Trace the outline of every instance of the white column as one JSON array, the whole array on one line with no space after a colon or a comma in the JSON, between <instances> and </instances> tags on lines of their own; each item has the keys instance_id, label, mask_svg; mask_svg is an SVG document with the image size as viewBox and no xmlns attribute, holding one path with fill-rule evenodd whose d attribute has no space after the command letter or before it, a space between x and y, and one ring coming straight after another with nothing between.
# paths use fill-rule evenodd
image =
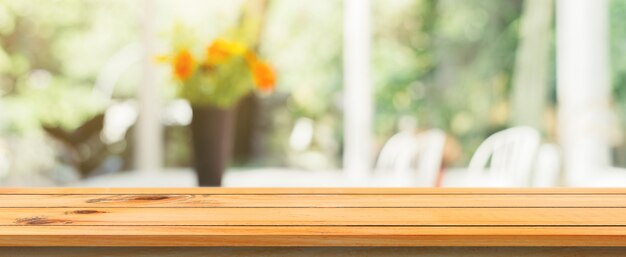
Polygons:
<instances>
[{"instance_id":1,"label":"white column","mask_svg":"<svg viewBox=\"0 0 626 257\"><path fill-rule=\"evenodd\" d=\"M344 41L343 45L344 71L344 88L343 92L344 104L344 151L343 166L345 171L352 177L365 177L370 171L372 164L372 130L373 100L372 85L370 77L370 46L371 40L370 19L371 13L369 0L344 0Z\"/></svg>"},{"instance_id":2,"label":"white column","mask_svg":"<svg viewBox=\"0 0 626 257\"><path fill-rule=\"evenodd\" d=\"M611 165L610 143L609 138L612 115L609 105L611 97L609 71L608 40L608 0L557 0L557 87L559 111L559 133L564 155L564 163L566 171L566 182L571 186L584 185L585 181L593 177L593 172L599 172Z\"/></svg>"},{"instance_id":3,"label":"white column","mask_svg":"<svg viewBox=\"0 0 626 257\"><path fill-rule=\"evenodd\" d=\"M161 118L161 105L160 88L156 80L155 74L156 72L154 59L155 53L154 45L155 43L155 14L156 10L155 1L151 0L143 0L143 15L140 21L141 25L142 46L144 50L142 64L142 76L141 83L138 88L137 95L139 114L135 132L135 148L136 168L141 172L145 173L158 171L162 165L162 150L163 144Z\"/></svg>"}]
</instances>

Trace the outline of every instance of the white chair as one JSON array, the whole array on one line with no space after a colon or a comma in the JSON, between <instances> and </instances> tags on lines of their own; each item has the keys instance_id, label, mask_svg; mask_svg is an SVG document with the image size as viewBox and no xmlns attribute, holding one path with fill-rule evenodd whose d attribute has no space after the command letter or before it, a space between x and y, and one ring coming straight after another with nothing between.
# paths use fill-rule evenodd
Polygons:
<instances>
[{"instance_id":1,"label":"white chair","mask_svg":"<svg viewBox=\"0 0 626 257\"><path fill-rule=\"evenodd\" d=\"M408 177L416 179L415 185L429 187L435 186L439 171L440 171L445 141L445 133L437 129L430 130L417 134L407 131L398 133L390 138L383 147L379 155L376 165L376 170L381 173L384 172L396 177Z\"/></svg>"},{"instance_id":2,"label":"white chair","mask_svg":"<svg viewBox=\"0 0 626 257\"><path fill-rule=\"evenodd\" d=\"M528 127L514 127L496 133L487 138L479 147L473 156L469 164L467 181L469 186L492 186L515 187L525 187L530 185L530 176L531 172L540 142L540 135L535 129Z\"/></svg>"},{"instance_id":3,"label":"white chair","mask_svg":"<svg viewBox=\"0 0 626 257\"><path fill-rule=\"evenodd\" d=\"M560 185L561 167L561 151L558 145L554 144L541 144L538 150L535 167L532 176L532 187L554 187Z\"/></svg>"}]
</instances>

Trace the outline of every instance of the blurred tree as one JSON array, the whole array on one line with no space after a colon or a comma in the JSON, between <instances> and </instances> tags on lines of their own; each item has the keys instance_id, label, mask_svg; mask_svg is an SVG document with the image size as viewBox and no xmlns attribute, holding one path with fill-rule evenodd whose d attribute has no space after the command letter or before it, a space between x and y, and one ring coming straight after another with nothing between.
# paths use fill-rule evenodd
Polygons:
<instances>
[{"instance_id":1,"label":"blurred tree","mask_svg":"<svg viewBox=\"0 0 626 257\"><path fill-rule=\"evenodd\" d=\"M99 139L102 126L102 114L108 100L93 91L94 82L101 68L117 50L135 39L136 32L133 25L136 21L136 7L134 3L119 0L105 1L90 0L86 1L65 0L51 1L25 1L5 0L0 2L0 106L0 128L3 138L12 138L17 142L38 142L33 147L47 147L57 152L50 151L51 156L32 156L28 158L51 159L57 158L61 162L37 171L43 174L56 174L54 170L69 170L63 166L70 165L83 175L101 167L103 160L124 152L124 147L106 145ZM132 86L135 80L131 75L123 78L120 88ZM46 133L64 144L52 144L43 136L44 126ZM119 165L114 165L108 169L119 169ZM24 163L37 162L37 160L29 160ZM16 168L13 172L24 172Z\"/></svg>"},{"instance_id":2,"label":"blurred tree","mask_svg":"<svg viewBox=\"0 0 626 257\"><path fill-rule=\"evenodd\" d=\"M610 40L611 65L612 71L611 76L615 106L619 114L621 127L622 129L621 134L626 134L624 130L626 127L626 100L626 58L622 58L626 55L626 25L623 21L623 18L626 17L626 1L622 0L611 0L609 4ZM626 141L613 142L618 145L615 152L614 160L616 166L626 167Z\"/></svg>"},{"instance_id":3,"label":"blurred tree","mask_svg":"<svg viewBox=\"0 0 626 257\"><path fill-rule=\"evenodd\" d=\"M373 0L373 77L375 85L375 129L377 140L380 144L395 132L398 120L405 115L415 117L422 128L435 127L443 129L460 141L464 155L457 163L468 159L482 140L493 132L510 125L518 116L515 106L522 106L524 92L512 89L524 84L524 53L540 51L533 47L527 52L519 28L530 11L530 3L547 5L550 0L541 1L447 0ZM4 133L17 134L39 130L42 123L57 125L68 130L76 129L102 111L103 104L90 98L92 85L99 70L115 51L137 39L138 6L134 1L118 0L69 0L47 1L25 0L0 0L0 96L0 124ZM341 139L342 27L342 2L334 0L305 1L275 0L268 11L259 49L278 69L279 84L276 94L257 103L267 110L262 116L248 115L260 120L272 120L262 124L263 148L263 165L283 165L288 151L288 137L297 118L306 117L314 121L315 129L323 132L312 147L337 167ZM237 13L243 1L222 1L160 0L159 5L159 28L169 27L177 18L203 25L200 37L213 38L237 21ZM612 56L625 52L626 27L621 19L626 13L626 0L611 0ZM613 77L618 106L626 112L626 61L622 58L613 58ZM132 97L136 79L130 74L122 80L115 93L118 98ZM172 147L167 156L176 165L184 164L184 147ZM554 77L552 69L548 75L548 87L553 93ZM185 139L182 132L168 140L177 142ZM256 5L265 2L252 0Z\"/></svg>"},{"instance_id":4,"label":"blurred tree","mask_svg":"<svg viewBox=\"0 0 626 257\"><path fill-rule=\"evenodd\" d=\"M421 128L435 127L441 128L460 140L464 155L458 162L467 161L479 143L491 133L508 126L510 103L509 95L518 37L518 25L523 1L451 0L416 0L412 1L395 1L395 7L387 1L380 1L375 20L376 36L374 40L375 56L374 62L377 92L376 121L378 135L383 141L392 133L399 116L407 114L416 117Z\"/></svg>"},{"instance_id":5,"label":"blurred tree","mask_svg":"<svg viewBox=\"0 0 626 257\"><path fill-rule=\"evenodd\" d=\"M0 116L5 118L5 123L14 128L12 132L21 133L40 129L39 123L56 125L69 129L76 128L102 111L103 105L97 98L91 97L93 84L100 69L113 53L135 38L136 30L128 24L135 23L136 5L127 1L82 1L60 0L58 1L0 1L1 20L0 25L0 95L3 95L9 110L27 109L36 115L30 115L34 120L26 122L24 117L16 117L10 112L1 112ZM122 80L122 88L133 83L134 79ZM113 11L117 15L109 15Z\"/></svg>"},{"instance_id":6,"label":"blurred tree","mask_svg":"<svg viewBox=\"0 0 626 257\"><path fill-rule=\"evenodd\" d=\"M281 165L298 166L302 164L288 160L287 156L293 153L289 145L289 137L297 120L303 117L313 119L316 136L310 150L323 157L325 161L335 167L339 167L339 152L338 145L342 142L341 137L342 130L341 126L342 52L342 26L338 25L342 23L342 1L330 0L308 1L274 0L268 13L268 17L262 40L261 51L278 70L278 85L275 94L261 104L267 106L267 115L259 119L271 120L271 125L266 125L263 132L265 136L263 165Z\"/></svg>"},{"instance_id":7,"label":"blurred tree","mask_svg":"<svg viewBox=\"0 0 626 257\"><path fill-rule=\"evenodd\" d=\"M515 69L513 73L512 96L512 114L513 124L530 126L540 130L544 130L545 126L544 122L549 90L550 54L551 43L553 34L553 12L554 2L551 0L525 0L523 14L521 18L519 45L517 51Z\"/></svg>"}]
</instances>

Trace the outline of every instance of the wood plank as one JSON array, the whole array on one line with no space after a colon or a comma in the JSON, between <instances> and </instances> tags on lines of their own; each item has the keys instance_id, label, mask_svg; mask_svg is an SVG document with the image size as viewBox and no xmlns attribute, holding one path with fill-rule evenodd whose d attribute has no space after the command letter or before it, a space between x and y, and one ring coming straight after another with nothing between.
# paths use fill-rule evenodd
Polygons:
<instances>
[{"instance_id":1,"label":"wood plank","mask_svg":"<svg viewBox=\"0 0 626 257\"><path fill-rule=\"evenodd\" d=\"M250 194L254 195L267 194L271 195L276 194L328 194L332 195L343 194L356 194L375 195L398 194L432 194L436 195L455 194L492 194L523 195L568 194L596 194L600 195L609 194L626 194L625 188L512 188L0 188L0 194L8 194L12 195L21 194L120 194L126 195L129 194L223 194L246 195Z\"/></svg>"},{"instance_id":2,"label":"wood plank","mask_svg":"<svg viewBox=\"0 0 626 257\"><path fill-rule=\"evenodd\" d=\"M95 228L86 226L0 226L0 246L154 246L239 246L383 246L387 247L394 246L626 246L626 230L622 227L468 227L464 228L450 227L314 227L309 226L297 227L260 227L256 226L242 227L165 226L161 227L147 226L104 226Z\"/></svg>"},{"instance_id":3,"label":"wood plank","mask_svg":"<svg viewBox=\"0 0 626 257\"><path fill-rule=\"evenodd\" d=\"M0 189L0 246L626 246L626 189L544 189L535 191L522 189L268 189L196 188L189 189Z\"/></svg>"},{"instance_id":4,"label":"wood plank","mask_svg":"<svg viewBox=\"0 0 626 257\"><path fill-rule=\"evenodd\" d=\"M11 195L5 194L0 196L0 208L34 207L97 208L105 207L112 208L131 207L135 208L146 207L177 208L181 207L206 208L227 207L250 208L267 207L320 208L389 207L399 207L403 208L412 207L496 207L500 208L509 207L522 207L526 208L547 207L626 207L626 195L602 195L602 201L597 201L597 196L584 194L572 195L528 195L511 200L511 195L469 195L461 194L439 195L308 195L209 195L187 194L149 195L142 194L134 195Z\"/></svg>"},{"instance_id":5,"label":"wood plank","mask_svg":"<svg viewBox=\"0 0 626 257\"><path fill-rule=\"evenodd\" d=\"M516 247L512 248L498 247L377 247L254 247L113 247L39 247L35 248L10 247L2 249L0 257L10 257L21 256L36 257L40 256L51 257L109 257L113 256L136 257L222 257L226 256L249 257L342 257L350 256L377 257L460 257L500 257L504 256L527 257L610 257L623 257L626 248L610 247L573 248L557 247Z\"/></svg>"},{"instance_id":6,"label":"wood plank","mask_svg":"<svg viewBox=\"0 0 626 257\"><path fill-rule=\"evenodd\" d=\"M87 209L65 208L0 208L0 225L88 225L103 226L127 225L150 226L175 225L220 226L342 226L542 226L626 226L626 208L148 208L101 208Z\"/></svg>"}]
</instances>

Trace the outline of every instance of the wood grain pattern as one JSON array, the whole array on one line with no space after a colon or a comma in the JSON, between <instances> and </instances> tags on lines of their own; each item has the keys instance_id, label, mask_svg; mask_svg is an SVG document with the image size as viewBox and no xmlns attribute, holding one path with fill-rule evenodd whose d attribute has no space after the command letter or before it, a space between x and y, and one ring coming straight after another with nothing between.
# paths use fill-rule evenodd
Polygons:
<instances>
[{"instance_id":1,"label":"wood grain pattern","mask_svg":"<svg viewBox=\"0 0 626 257\"><path fill-rule=\"evenodd\" d=\"M626 246L626 189L548 189L544 190L510 189L264 189L204 188L181 189L0 189L0 246Z\"/></svg>"},{"instance_id":2,"label":"wood grain pattern","mask_svg":"<svg viewBox=\"0 0 626 257\"><path fill-rule=\"evenodd\" d=\"M626 208L154 208L150 209L140 208L100 208L88 209L66 208L0 208L0 226L17 225L38 225L97 226L107 225L140 226L164 226L168 225L193 226L579 226L626 226Z\"/></svg>"},{"instance_id":3,"label":"wood grain pattern","mask_svg":"<svg viewBox=\"0 0 626 257\"><path fill-rule=\"evenodd\" d=\"M511 195L488 195L446 194L435 197L431 195L417 194L412 195L404 194L367 195L332 194L324 195L307 194L303 195L293 194L267 195L172 194L102 195L91 194L79 195L58 194L8 195L0 195L0 208L31 207L38 207L93 208L100 207L119 208L130 207L201 208L280 207L303 208L314 207L318 208L391 207L417 207L421 208L444 207L521 207L525 208L546 207L626 207L626 195L614 194L602 195L603 201L597 201L599 196L584 194L552 195L525 195L511 202Z\"/></svg>"},{"instance_id":4,"label":"wood grain pattern","mask_svg":"<svg viewBox=\"0 0 626 257\"><path fill-rule=\"evenodd\" d=\"M626 190L623 188L543 188L539 189L533 188L0 188L0 194L20 195L47 194L119 194L123 195L132 194L208 194L231 195L253 195L282 194L329 194L333 195L344 194L382 195L389 194L434 194L438 195L447 194L484 194L493 195L512 194L517 195L576 194L622 194L626 195Z\"/></svg>"},{"instance_id":5,"label":"wood grain pattern","mask_svg":"<svg viewBox=\"0 0 626 257\"><path fill-rule=\"evenodd\" d=\"M617 247L569 248L553 248L543 247L537 248L467 247L460 248L456 247L321 247L317 248L305 247L191 247L184 248L176 247L125 247L121 248L113 247L45 247L23 248L10 247L0 250L0 257L13 257L20 256L36 257L40 256L49 257L109 257L113 256L128 257L218 257L232 256L241 257L369 257L492 257L514 256L519 257L623 257L626 249Z\"/></svg>"}]
</instances>

